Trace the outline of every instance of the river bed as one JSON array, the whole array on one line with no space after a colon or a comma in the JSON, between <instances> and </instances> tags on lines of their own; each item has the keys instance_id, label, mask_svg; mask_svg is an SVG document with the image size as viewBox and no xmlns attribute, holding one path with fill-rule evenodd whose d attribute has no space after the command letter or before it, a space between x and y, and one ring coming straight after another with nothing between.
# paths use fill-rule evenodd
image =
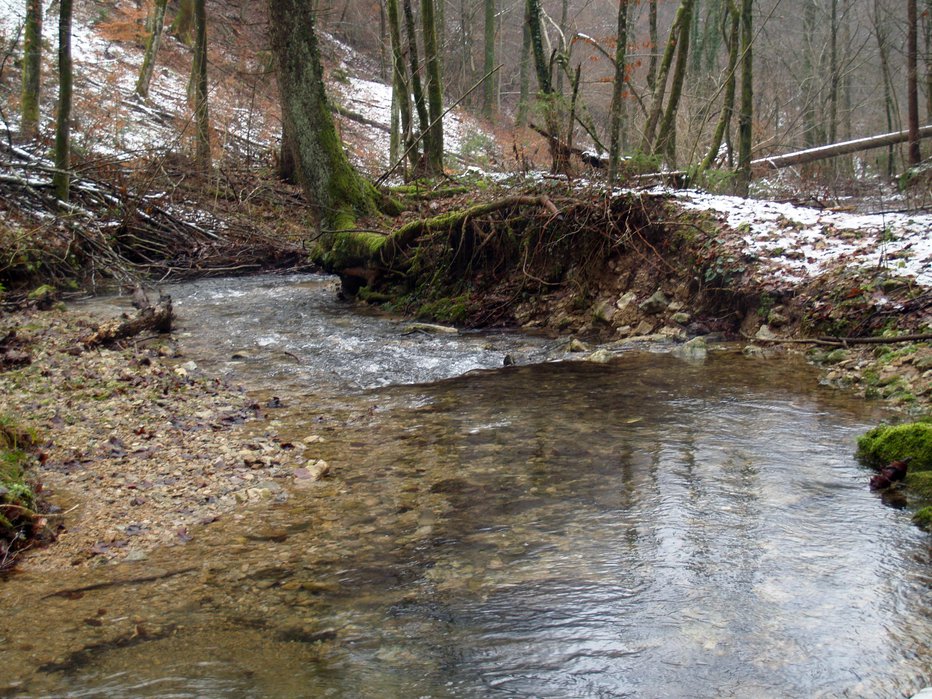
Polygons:
<instances>
[{"instance_id":1,"label":"river bed","mask_svg":"<svg viewBox=\"0 0 932 699\"><path fill-rule=\"evenodd\" d=\"M280 397L272 422L261 425L284 442L306 443L331 465L331 477L293 490L285 501L259 504L202 528L186 544L158 550L142 561L46 574L24 572L1 584L0 696L137 697L902 697L932 682L932 559L929 536L910 525L909 512L885 505L867 489L868 472L853 459L855 437L882 417L879 409L818 386L811 369L796 359L749 359L732 352L713 352L703 361L686 362L661 351L621 352L605 365L568 360L551 340L505 334L423 334L396 320L337 302L333 282L324 277L269 277L202 282L173 289L185 354L200 370L225 374L265 398ZM518 365L502 367L505 354Z\"/></svg>"}]
</instances>

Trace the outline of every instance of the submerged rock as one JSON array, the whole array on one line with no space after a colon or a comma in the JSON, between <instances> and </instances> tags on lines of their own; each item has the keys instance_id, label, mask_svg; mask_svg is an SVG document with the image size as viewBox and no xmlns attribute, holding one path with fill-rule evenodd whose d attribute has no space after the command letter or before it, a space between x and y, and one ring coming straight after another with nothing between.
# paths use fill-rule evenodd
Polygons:
<instances>
[{"instance_id":1,"label":"submerged rock","mask_svg":"<svg viewBox=\"0 0 932 699\"><path fill-rule=\"evenodd\" d=\"M708 346L705 340L699 336L683 344L676 347L672 352L673 356L689 361L702 361L707 357L708 351Z\"/></svg>"}]
</instances>

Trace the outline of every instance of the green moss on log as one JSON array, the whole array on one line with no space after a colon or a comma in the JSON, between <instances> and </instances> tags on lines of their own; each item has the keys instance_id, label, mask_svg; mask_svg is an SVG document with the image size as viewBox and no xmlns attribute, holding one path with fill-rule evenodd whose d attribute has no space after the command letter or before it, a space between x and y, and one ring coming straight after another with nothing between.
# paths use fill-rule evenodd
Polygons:
<instances>
[{"instance_id":1,"label":"green moss on log","mask_svg":"<svg viewBox=\"0 0 932 699\"><path fill-rule=\"evenodd\" d=\"M364 266L369 262L375 260L388 237L376 233L343 231L332 234L329 249L322 253L318 260L329 270L341 270L358 266Z\"/></svg>"},{"instance_id":2,"label":"green moss on log","mask_svg":"<svg viewBox=\"0 0 932 699\"><path fill-rule=\"evenodd\" d=\"M891 461L911 458L910 471L932 471L932 424L924 421L893 426L883 425L875 428L858 438L858 457L867 464L876 468L883 466Z\"/></svg>"}]
</instances>

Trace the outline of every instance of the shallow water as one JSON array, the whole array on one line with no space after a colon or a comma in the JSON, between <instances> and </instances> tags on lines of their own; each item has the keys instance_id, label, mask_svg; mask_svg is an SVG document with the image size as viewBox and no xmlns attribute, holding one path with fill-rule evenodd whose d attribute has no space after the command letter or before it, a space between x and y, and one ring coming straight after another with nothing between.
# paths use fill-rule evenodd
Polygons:
<instances>
[{"instance_id":1,"label":"shallow water","mask_svg":"<svg viewBox=\"0 0 932 699\"><path fill-rule=\"evenodd\" d=\"M406 335L398 320L356 315L334 301L329 282L316 278L250 280L236 314L218 282L173 291L187 331L186 353L204 367L234 373L256 389L287 397L275 425L283 440L325 435L317 450L333 466L334 478L294 492L286 503L265 505L206 526L186 545L155 552L147 561L65 572L52 580L24 572L1 585L0 684L11 696L295 697L901 697L932 681L932 558L929 537L911 526L908 512L885 506L866 487L868 473L851 458L855 436L879 417L869 406L817 387L809 368L797 361L754 361L726 352L692 364L664 354L629 351L608 364L550 362L495 369L505 352L527 361L556 356L552 346L529 337ZM285 323L300 307L309 334ZM263 315L261 295L274 299L273 321ZM237 294L243 282L224 282Z\"/></svg>"}]
</instances>

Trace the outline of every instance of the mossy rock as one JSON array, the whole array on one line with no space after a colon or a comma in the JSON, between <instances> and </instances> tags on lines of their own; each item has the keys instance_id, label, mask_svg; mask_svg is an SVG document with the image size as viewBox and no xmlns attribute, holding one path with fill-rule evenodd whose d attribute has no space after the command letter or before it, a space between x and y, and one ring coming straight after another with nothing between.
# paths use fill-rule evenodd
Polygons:
<instances>
[{"instance_id":1,"label":"mossy rock","mask_svg":"<svg viewBox=\"0 0 932 699\"><path fill-rule=\"evenodd\" d=\"M912 518L914 523L921 528L928 531L932 531L932 506L927 506L917 511Z\"/></svg>"},{"instance_id":2,"label":"mossy rock","mask_svg":"<svg viewBox=\"0 0 932 699\"><path fill-rule=\"evenodd\" d=\"M910 471L932 471L932 425L928 422L916 422L892 426L884 425L874 428L858 438L858 457L867 464L876 468L882 467L891 461L911 458Z\"/></svg>"}]
</instances>

